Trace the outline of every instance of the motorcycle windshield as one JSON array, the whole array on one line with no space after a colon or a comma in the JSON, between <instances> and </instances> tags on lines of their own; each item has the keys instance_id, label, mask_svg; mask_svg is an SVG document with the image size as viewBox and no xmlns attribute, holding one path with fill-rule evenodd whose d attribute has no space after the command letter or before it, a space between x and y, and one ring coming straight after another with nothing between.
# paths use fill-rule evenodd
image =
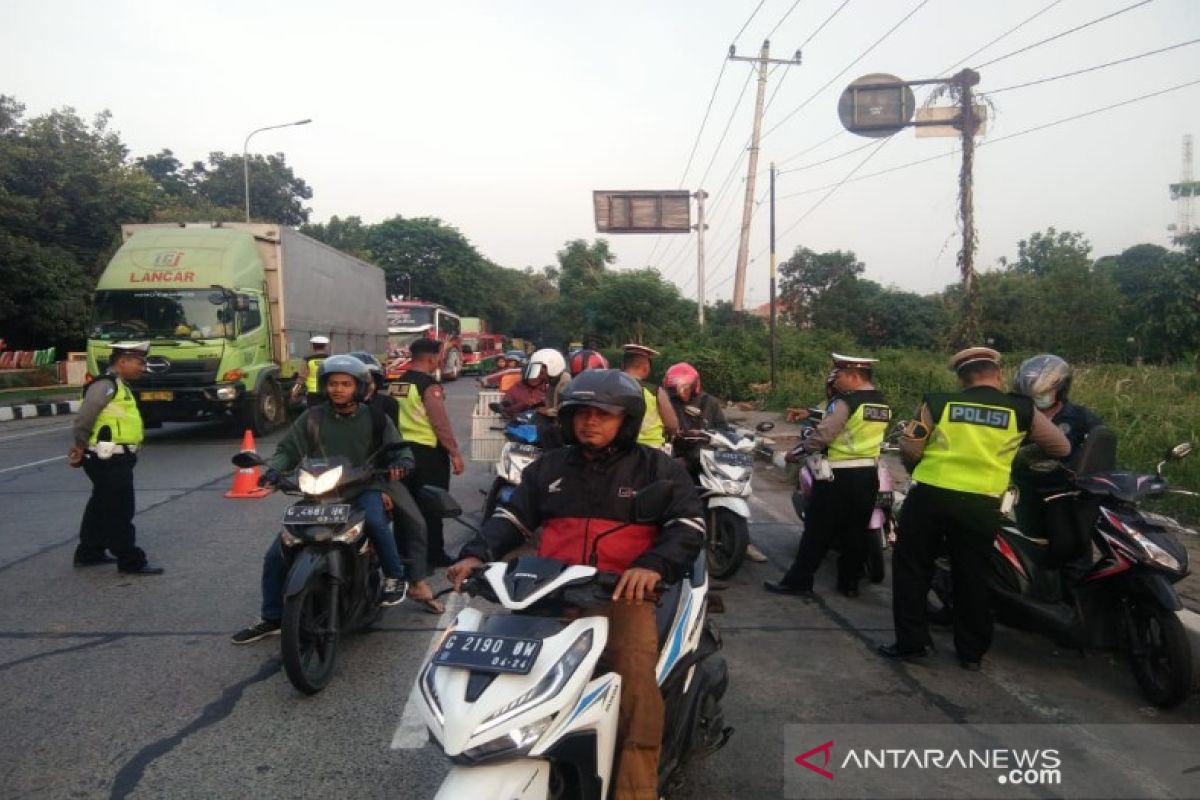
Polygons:
<instances>
[{"instance_id":1,"label":"motorcycle windshield","mask_svg":"<svg viewBox=\"0 0 1200 800\"><path fill-rule=\"evenodd\" d=\"M1089 494L1101 496L1109 496L1121 502L1134 503L1146 497L1162 494L1166 488L1166 481L1156 476L1124 471L1111 471L1082 476L1075 480L1076 487Z\"/></svg>"}]
</instances>

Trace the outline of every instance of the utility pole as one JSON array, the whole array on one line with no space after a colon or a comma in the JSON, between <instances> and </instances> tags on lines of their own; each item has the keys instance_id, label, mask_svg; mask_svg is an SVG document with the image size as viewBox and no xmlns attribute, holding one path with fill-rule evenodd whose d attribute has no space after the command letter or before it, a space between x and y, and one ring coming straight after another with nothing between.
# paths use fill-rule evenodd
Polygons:
<instances>
[{"instance_id":1,"label":"utility pole","mask_svg":"<svg viewBox=\"0 0 1200 800\"><path fill-rule=\"evenodd\" d=\"M770 40L764 40L759 57L736 57L734 47L730 46L729 60L736 61L754 62L758 64L759 74L748 170L732 302L734 311L742 311L744 303L745 280L748 260L749 239L753 209L762 117L764 109L764 99L767 80L767 67L772 64L787 65L799 65L802 55L798 49L793 58L788 60L769 59Z\"/></svg>"},{"instance_id":2,"label":"utility pole","mask_svg":"<svg viewBox=\"0 0 1200 800\"><path fill-rule=\"evenodd\" d=\"M695 227L697 234L697 257L698 315L699 326L703 327L705 322L705 253L704 246L706 225L704 211L704 204L708 194L702 189L693 194L697 201L697 209L698 221Z\"/></svg>"},{"instance_id":3,"label":"utility pole","mask_svg":"<svg viewBox=\"0 0 1200 800\"><path fill-rule=\"evenodd\" d=\"M776 167L773 161L770 165L770 214L769 218L770 244L769 313L770 384L773 389L777 387L777 352L776 283L777 271L776 248Z\"/></svg>"},{"instance_id":4,"label":"utility pole","mask_svg":"<svg viewBox=\"0 0 1200 800\"><path fill-rule=\"evenodd\" d=\"M980 77L978 73L965 68L954 79L959 89L961 144L962 157L959 180L959 214L962 226L962 247L957 257L964 288L963 313L959 337L964 346L975 343L979 335L978 302L978 288L973 263L976 246L976 232L973 221L973 165L976 133L979 125L979 120L975 113L972 88L979 83Z\"/></svg>"}]
</instances>

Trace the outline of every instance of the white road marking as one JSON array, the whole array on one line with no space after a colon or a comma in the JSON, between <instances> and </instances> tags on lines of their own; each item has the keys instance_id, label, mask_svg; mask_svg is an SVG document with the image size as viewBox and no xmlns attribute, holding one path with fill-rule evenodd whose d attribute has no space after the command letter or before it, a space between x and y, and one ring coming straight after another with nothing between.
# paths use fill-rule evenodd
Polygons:
<instances>
[{"instance_id":1,"label":"white road marking","mask_svg":"<svg viewBox=\"0 0 1200 800\"><path fill-rule=\"evenodd\" d=\"M66 459L66 455L63 455L28 463L6 468L0 470L0 474L6 473L12 471L40 465Z\"/></svg>"},{"instance_id":2,"label":"white road marking","mask_svg":"<svg viewBox=\"0 0 1200 800\"><path fill-rule=\"evenodd\" d=\"M36 436L52 433L63 433L72 429L72 425L53 427L36 431L0 437L0 443Z\"/></svg>"},{"instance_id":3,"label":"white road marking","mask_svg":"<svg viewBox=\"0 0 1200 800\"><path fill-rule=\"evenodd\" d=\"M428 734L420 713L414 685L410 690L401 718L390 745L390 749L418 749L424 746L428 740ZM427 652L433 645L442 635L442 631L450 625L459 612L469 604L467 594L452 593L446 596L445 610L438 622L438 631L432 635Z\"/></svg>"}]
</instances>

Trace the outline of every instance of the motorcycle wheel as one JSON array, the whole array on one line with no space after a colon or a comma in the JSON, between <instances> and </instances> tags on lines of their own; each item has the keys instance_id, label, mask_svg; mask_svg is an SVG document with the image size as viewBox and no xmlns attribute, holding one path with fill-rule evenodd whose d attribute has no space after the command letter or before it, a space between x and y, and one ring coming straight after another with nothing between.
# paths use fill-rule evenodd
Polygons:
<instances>
[{"instance_id":1,"label":"motorcycle wheel","mask_svg":"<svg viewBox=\"0 0 1200 800\"><path fill-rule=\"evenodd\" d=\"M745 519L729 509L719 507L710 510L708 516L708 532L707 536L708 568L711 575L719 579L726 579L735 574L743 562L749 541L748 527Z\"/></svg>"},{"instance_id":2,"label":"motorcycle wheel","mask_svg":"<svg viewBox=\"0 0 1200 800\"><path fill-rule=\"evenodd\" d=\"M868 579L873 583L881 583L885 577L885 560L884 531L877 529L873 529L868 532L868 539L866 563L866 571Z\"/></svg>"},{"instance_id":3,"label":"motorcycle wheel","mask_svg":"<svg viewBox=\"0 0 1200 800\"><path fill-rule=\"evenodd\" d=\"M1144 696L1154 705L1163 708L1172 708L1187 699L1193 688L1193 666L1190 646L1186 631L1177 614L1152 604L1134 601L1129 609L1130 635L1130 656L1131 668Z\"/></svg>"},{"instance_id":4,"label":"motorcycle wheel","mask_svg":"<svg viewBox=\"0 0 1200 800\"><path fill-rule=\"evenodd\" d=\"M333 618L334 608L333 596L338 586L319 574L299 593L285 601L281 630L281 656L287 677L298 690L307 694L314 694L325 688L332 676L336 658L338 641L337 620Z\"/></svg>"}]
</instances>

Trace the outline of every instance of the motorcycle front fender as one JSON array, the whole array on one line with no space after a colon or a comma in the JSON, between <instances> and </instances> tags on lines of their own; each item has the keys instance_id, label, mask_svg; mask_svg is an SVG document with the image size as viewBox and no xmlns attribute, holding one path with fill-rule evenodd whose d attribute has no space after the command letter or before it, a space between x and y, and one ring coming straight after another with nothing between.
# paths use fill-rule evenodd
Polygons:
<instances>
[{"instance_id":1,"label":"motorcycle front fender","mask_svg":"<svg viewBox=\"0 0 1200 800\"><path fill-rule=\"evenodd\" d=\"M521 758L478 766L454 766L443 781L436 796L436 800L460 800L465 797L474 800L543 800L549 797L549 784L550 762L540 759Z\"/></svg>"},{"instance_id":2,"label":"motorcycle front fender","mask_svg":"<svg viewBox=\"0 0 1200 800\"><path fill-rule=\"evenodd\" d=\"M1128 576L1130 592L1136 596L1147 599L1159 605L1165 610L1172 612L1179 612L1183 607L1181 601L1175 589L1165 576L1158 573L1148 572L1141 572Z\"/></svg>"},{"instance_id":3,"label":"motorcycle front fender","mask_svg":"<svg viewBox=\"0 0 1200 800\"><path fill-rule=\"evenodd\" d=\"M739 497L715 496L708 498L707 502L708 508L714 508L723 507L748 520L752 517L748 501Z\"/></svg>"},{"instance_id":4,"label":"motorcycle front fender","mask_svg":"<svg viewBox=\"0 0 1200 800\"><path fill-rule=\"evenodd\" d=\"M288 576L284 592L284 599L293 597L300 593L309 582L312 576L324 573L333 573L332 552L325 552L315 548L307 547L295 555Z\"/></svg>"}]
</instances>

